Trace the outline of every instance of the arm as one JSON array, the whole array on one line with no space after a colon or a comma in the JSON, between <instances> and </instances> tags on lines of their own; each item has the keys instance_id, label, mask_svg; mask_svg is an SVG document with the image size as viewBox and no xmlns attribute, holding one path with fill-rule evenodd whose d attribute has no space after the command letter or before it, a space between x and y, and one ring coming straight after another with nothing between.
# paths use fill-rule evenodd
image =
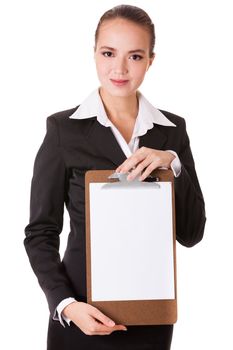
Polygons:
<instances>
[{"instance_id":1,"label":"arm","mask_svg":"<svg viewBox=\"0 0 233 350\"><path fill-rule=\"evenodd\" d=\"M75 293L72 289L72 286L66 274L63 264L60 259L59 250L59 236L62 230L63 224L63 217L65 197L65 184L66 170L61 151L57 126L56 121L53 117L47 117L47 131L42 144L39 149L35 159L31 184L30 211L30 219L29 223L25 228L25 234L24 245L30 261L32 268L38 279L40 285L46 296L51 314L53 315L58 304L64 299L68 297L75 297Z\"/></svg>"},{"instance_id":2,"label":"arm","mask_svg":"<svg viewBox=\"0 0 233 350\"><path fill-rule=\"evenodd\" d=\"M70 320L86 334L91 335L98 335L109 334L117 330L123 330L127 328L123 325L117 325L107 316L93 306L83 302L79 302L75 300L66 304L65 298L75 298L75 294L67 275L59 254L59 236L62 230L63 224L63 219L64 203L66 200L66 168L62 156L58 131L55 118L51 116L47 118L47 132L35 159L31 189L30 212L30 222L25 228L25 234L24 245L34 272L38 279L38 281L46 296L52 318L56 316L56 311L60 312L65 319L69 322Z\"/></svg>"},{"instance_id":3,"label":"arm","mask_svg":"<svg viewBox=\"0 0 233 350\"><path fill-rule=\"evenodd\" d=\"M178 241L183 245L187 247L191 247L198 243L202 239L206 220L205 211L205 205L204 200L195 169L195 165L190 146L189 138L186 129L186 124L184 119L183 128L183 137L181 150L179 154L179 158L181 163L181 172L179 176L174 178L175 184L175 195L176 217L176 236Z\"/></svg>"}]
</instances>

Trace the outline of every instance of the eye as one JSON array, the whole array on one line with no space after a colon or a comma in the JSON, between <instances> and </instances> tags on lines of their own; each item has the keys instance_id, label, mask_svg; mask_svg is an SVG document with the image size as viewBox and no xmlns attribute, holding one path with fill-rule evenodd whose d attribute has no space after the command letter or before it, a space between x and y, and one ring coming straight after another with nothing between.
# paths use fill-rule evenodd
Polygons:
<instances>
[{"instance_id":1,"label":"eye","mask_svg":"<svg viewBox=\"0 0 233 350\"><path fill-rule=\"evenodd\" d=\"M143 57L140 55L135 54L130 57L133 57L133 60L141 60Z\"/></svg>"},{"instance_id":2,"label":"eye","mask_svg":"<svg viewBox=\"0 0 233 350\"><path fill-rule=\"evenodd\" d=\"M112 52L110 51L105 51L101 53L104 57L111 57ZM106 56L106 54L107 54L107 55Z\"/></svg>"}]
</instances>

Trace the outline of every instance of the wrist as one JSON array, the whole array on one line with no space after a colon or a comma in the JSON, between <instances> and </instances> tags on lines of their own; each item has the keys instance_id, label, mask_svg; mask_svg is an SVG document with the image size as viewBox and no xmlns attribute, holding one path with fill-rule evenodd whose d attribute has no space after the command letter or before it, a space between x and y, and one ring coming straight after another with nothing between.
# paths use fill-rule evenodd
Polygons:
<instances>
[{"instance_id":1,"label":"wrist","mask_svg":"<svg viewBox=\"0 0 233 350\"><path fill-rule=\"evenodd\" d=\"M78 301L74 301L72 302L65 307L62 311L62 315L66 317L67 318L71 319L73 306L75 306L72 304L78 303Z\"/></svg>"},{"instance_id":2,"label":"wrist","mask_svg":"<svg viewBox=\"0 0 233 350\"><path fill-rule=\"evenodd\" d=\"M165 152L168 153L168 159L166 167L171 168L171 164L172 162L176 157L172 152L168 151Z\"/></svg>"}]
</instances>

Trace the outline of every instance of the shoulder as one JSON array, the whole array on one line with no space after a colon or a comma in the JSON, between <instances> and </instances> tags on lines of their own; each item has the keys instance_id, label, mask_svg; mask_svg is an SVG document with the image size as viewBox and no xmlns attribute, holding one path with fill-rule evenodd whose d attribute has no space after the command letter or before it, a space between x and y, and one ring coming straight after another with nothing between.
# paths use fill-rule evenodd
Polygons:
<instances>
[{"instance_id":1,"label":"shoulder","mask_svg":"<svg viewBox=\"0 0 233 350\"><path fill-rule=\"evenodd\" d=\"M178 115L165 110L159 109L161 113L163 113L168 120L175 124L175 128L174 126L169 127L165 126L159 126L160 130L161 131L166 135L168 139L176 145L180 143L181 145L187 137L186 122L185 118Z\"/></svg>"},{"instance_id":2,"label":"shoulder","mask_svg":"<svg viewBox=\"0 0 233 350\"><path fill-rule=\"evenodd\" d=\"M56 112L48 116L46 121L47 129L47 133L53 135L53 137L59 140L59 144L64 146L68 146L80 141L82 143L83 139L91 126L93 122L96 118L92 117L84 119L69 118L78 108L81 105L76 105L78 106L72 108Z\"/></svg>"},{"instance_id":3,"label":"shoulder","mask_svg":"<svg viewBox=\"0 0 233 350\"><path fill-rule=\"evenodd\" d=\"M162 109L160 109L158 110L166 116L166 118L167 118L178 127L182 127L181 128L185 127L186 121L185 123L185 118L178 115Z\"/></svg>"},{"instance_id":4,"label":"shoulder","mask_svg":"<svg viewBox=\"0 0 233 350\"><path fill-rule=\"evenodd\" d=\"M70 120L69 117L76 111L79 106L78 104L78 106L68 109L61 111L56 112L52 114L47 117L47 121L49 121L49 122L54 120L55 122L59 123Z\"/></svg>"},{"instance_id":5,"label":"shoulder","mask_svg":"<svg viewBox=\"0 0 233 350\"><path fill-rule=\"evenodd\" d=\"M60 130L65 131L69 130L73 128L77 128L81 130L87 126L92 122L95 117L91 117L85 118L84 119L70 118L71 115L78 109L80 105L77 105L77 106L70 109L62 110L64 111L59 111L48 116L47 119L47 125L50 124L55 124Z\"/></svg>"},{"instance_id":6,"label":"shoulder","mask_svg":"<svg viewBox=\"0 0 233 350\"><path fill-rule=\"evenodd\" d=\"M74 119L69 117L77 110L80 105L76 105L78 106L72 108L60 111L59 111L48 116L46 121L47 123L47 128L54 126L58 131L60 133L72 133L72 130L76 129L81 131L81 130L86 127L84 126L89 123L89 118L86 119Z\"/></svg>"},{"instance_id":7,"label":"shoulder","mask_svg":"<svg viewBox=\"0 0 233 350\"><path fill-rule=\"evenodd\" d=\"M52 139L53 139L60 144L63 137L63 134L69 134L72 132L72 128L73 122L72 124L72 119L69 118L75 111L79 106L76 106L76 107L56 112L46 117L46 131L47 129L46 137Z\"/></svg>"}]
</instances>

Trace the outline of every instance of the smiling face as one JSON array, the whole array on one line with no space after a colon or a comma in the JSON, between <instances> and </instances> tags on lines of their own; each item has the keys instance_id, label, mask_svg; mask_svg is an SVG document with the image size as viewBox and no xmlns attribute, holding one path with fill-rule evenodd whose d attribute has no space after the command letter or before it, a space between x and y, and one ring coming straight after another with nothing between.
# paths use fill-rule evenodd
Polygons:
<instances>
[{"instance_id":1,"label":"smiling face","mask_svg":"<svg viewBox=\"0 0 233 350\"><path fill-rule=\"evenodd\" d=\"M94 54L96 66L97 74L102 87L104 89L112 96L120 96L125 97L134 94L143 81L146 72L153 61L154 57L150 58L149 56L150 44L150 35L146 29L139 25L131 21L120 18L110 20L106 20L101 24Z\"/></svg>"}]
</instances>

